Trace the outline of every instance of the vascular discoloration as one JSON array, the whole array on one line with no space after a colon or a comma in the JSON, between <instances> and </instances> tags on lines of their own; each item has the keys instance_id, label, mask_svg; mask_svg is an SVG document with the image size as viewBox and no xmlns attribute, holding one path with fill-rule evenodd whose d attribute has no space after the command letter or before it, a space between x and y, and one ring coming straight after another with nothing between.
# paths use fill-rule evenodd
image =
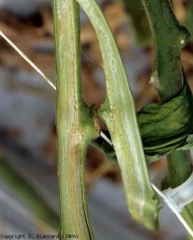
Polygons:
<instances>
[{"instance_id":1,"label":"vascular discoloration","mask_svg":"<svg viewBox=\"0 0 193 240\"><path fill-rule=\"evenodd\" d=\"M103 118L107 125L111 135L113 143L121 170L127 202L133 217L148 227L154 229L156 228L157 218L155 212L157 212L157 200L153 199L154 193L151 187L148 176L143 150L139 132L138 130L135 109L133 98L131 94L124 68L115 42L108 25L104 18L103 14L94 0L77 0L85 11L90 19L94 27L98 37L100 46L102 52L104 69L105 71L107 91L107 97L105 102L99 111L99 115Z\"/></svg>"},{"instance_id":2,"label":"vascular discoloration","mask_svg":"<svg viewBox=\"0 0 193 240\"><path fill-rule=\"evenodd\" d=\"M89 220L85 195L84 176L85 155L87 147L91 139L97 136L94 123L94 117L89 108L87 108L82 99L80 72L80 52L79 29L79 10L78 5L75 0L53 0L54 9L55 31L56 57L57 69L57 113L56 120L57 124L58 146L58 160L59 190L61 213L61 230L64 240L65 234L73 233L78 235L79 239L89 240L93 239L92 231Z\"/></svg>"}]
</instances>

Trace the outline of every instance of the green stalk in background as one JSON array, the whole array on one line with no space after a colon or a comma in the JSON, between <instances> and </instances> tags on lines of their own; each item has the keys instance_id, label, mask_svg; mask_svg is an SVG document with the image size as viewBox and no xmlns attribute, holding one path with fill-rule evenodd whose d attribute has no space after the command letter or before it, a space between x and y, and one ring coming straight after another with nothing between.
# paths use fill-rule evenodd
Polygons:
<instances>
[{"instance_id":1,"label":"green stalk in background","mask_svg":"<svg viewBox=\"0 0 193 240\"><path fill-rule=\"evenodd\" d=\"M103 65L106 78L107 94L106 101L99 110L99 114L106 123L111 135L116 154L121 171L126 199L130 211L133 217L142 224L151 229L157 229L157 210L158 200L151 186L149 179L145 160L140 136L137 124L134 101L130 90L125 72L116 44L105 18L96 2L93 0L77 0L88 16L94 27L99 40L100 47L103 58Z\"/></svg>"},{"instance_id":2,"label":"green stalk in background","mask_svg":"<svg viewBox=\"0 0 193 240\"><path fill-rule=\"evenodd\" d=\"M2 158L0 160L0 179L14 191L29 207L31 211L36 216L37 216L46 223L48 224L57 231L59 228L59 218L46 203L37 193L30 184L27 183L26 180L21 177L6 161Z\"/></svg>"},{"instance_id":3,"label":"green stalk in background","mask_svg":"<svg viewBox=\"0 0 193 240\"><path fill-rule=\"evenodd\" d=\"M136 1L130 0L118 0L119 3L120 1L123 5L129 21L131 26L134 33L135 41L138 45L149 46L147 45L152 45L151 33L149 28L148 21L147 17L142 5L141 0L134 0Z\"/></svg>"},{"instance_id":4,"label":"green stalk in background","mask_svg":"<svg viewBox=\"0 0 193 240\"><path fill-rule=\"evenodd\" d=\"M85 181L84 176L85 154L88 144L92 138L96 137L96 132L94 124L94 116L89 108L85 104L83 101L81 88L80 65L80 39L79 32L80 28L79 23L79 7L75 0L53 0L55 37L55 43L57 75L57 109L56 118L58 141L58 167L59 187L60 209L61 215L60 219L61 223L61 239L65 239L65 234L76 234L80 240L88 240L93 239L93 235L88 216L85 192Z\"/></svg>"},{"instance_id":5,"label":"green stalk in background","mask_svg":"<svg viewBox=\"0 0 193 240\"><path fill-rule=\"evenodd\" d=\"M188 31L184 27L180 26L175 17L169 1L167 0L162 1L158 0L141 0L146 10L155 44L155 68L157 80L157 88L160 97L161 103L165 103L179 95L186 86L186 78L183 71L180 59L180 51L187 43L190 38ZM168 156L168 184L173 188L182 184L190 175L192 171L191 162L188 151L181 151L172 151ZM191 203L185 207L182 213L183 217L187 221L191 228L193 228L193 203ZM191 96L187 103L183 99L181 106L192 114L192 98ZM183 119L186 118L188 114L183 114L177 119L174 118L171 124L175 125ZM168 126L165 126L166 135ZM189 125L189 130L191 133L192 129ZM189 89L185 94L189 95ZM190 124L192 124L191 117L190 120Z\"/></svg>"},{"instance_id":6,"label":"green stalk in background","mask_svg":"<svg viewBox=\"0 0 193 240\"><path fill-rule=\"evenodd\" d=\"M193 34L193 1L191 0L190 0L187 7L186 17L184 23L184 24L187 28L191 34L192 36Z\"/></svg>"}]
</instances>

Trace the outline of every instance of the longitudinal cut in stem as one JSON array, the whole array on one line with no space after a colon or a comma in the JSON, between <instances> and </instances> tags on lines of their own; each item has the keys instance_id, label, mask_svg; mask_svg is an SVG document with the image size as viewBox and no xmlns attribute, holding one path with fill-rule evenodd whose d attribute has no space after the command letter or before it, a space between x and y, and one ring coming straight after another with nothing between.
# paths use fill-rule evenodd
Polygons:
<instances>
[{"instance_id":1,"label":"longitudinal cut in stem","mask_svg":"<svg viewBox=\"0 0 193 240\"><path fill-rule=\"evenodd\" d=\"M84 103L82 98L80 72L80 50L79 27L79 7L75 0L53 0L54 14L55 37L56 53L57 77L57 113L56 118L58 138L58 164L59 186L59 191L61 215L61 239L65 239L65 234L74 234L78 235L78 239L85 240L93 239L92 232L88 218L84 186L84 162L86 149L89 142L96 134L94 126L93 115Z\"/></svg>"},{"instance_id":2,"label":"longitudinal cut in stem","mask_svg":"<svg viewBox=\"0 0 193 240\"><path fill-rule=\"evenodd\" d=\"M147 168L145 160L140 136L137 124L134 101L130 90L125 72L116 44L109 27L100 9L95 0L77 0L80 4L87 14L95 29L98 37L103 59L104 68L106 77L107 93L107 97L105 102L100 109L99 114L105 121L110 132L118 161L121 170L127 203L130 211L133 217L147 227L154 229L157 227L157 203L158 203L148 177Z\"/></svg>"}]
</instances>

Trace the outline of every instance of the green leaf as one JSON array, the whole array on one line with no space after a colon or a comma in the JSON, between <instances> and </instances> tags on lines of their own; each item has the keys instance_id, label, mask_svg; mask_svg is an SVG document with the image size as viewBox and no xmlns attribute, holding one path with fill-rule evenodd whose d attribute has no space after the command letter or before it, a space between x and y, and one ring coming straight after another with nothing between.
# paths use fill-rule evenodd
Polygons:
<instances>
[{"instance_id":1,"label":"green leaf","mask_svg":"<svg viewBox=\"0 0 193 240\"><path fill-rule=\"evenodd\" d=\"M146 155L150 156L159 155L165 155L169 152L178 148L184 145L188 136L193 130L193 124L192 126L193 118L193 113L192 115L193 107L193 101L192 94L187 83L186 83L184 87L180 93L169 101L163 104L149 104L143 107L141 111L138 114L138 123L143 143L144 150Z\"/></svg>"}]
</instances>

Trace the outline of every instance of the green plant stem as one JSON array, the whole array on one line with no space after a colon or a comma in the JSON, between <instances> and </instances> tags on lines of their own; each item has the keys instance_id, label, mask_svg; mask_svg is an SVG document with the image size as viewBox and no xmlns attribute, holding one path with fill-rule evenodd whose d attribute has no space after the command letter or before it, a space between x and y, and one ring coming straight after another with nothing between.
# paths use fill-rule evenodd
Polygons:
<instances>
[{"instance_id":1,"label":"green plant stem","mask_svg":"<svg viewBox=\"0 0 193 240\"><path fill-rule=\"evenodd\" d=\"M167 177L169 184L172 188L175 188L182 184L188 179L192 172L191 162L189 150L187 151L183 151L179 150L181 151L175 151L167 155L168 163L168 177Z\"/></svg>"},{"instance_id":2,"label":"green plant stem","mask_svg":"<svg viewBox=\"0 0 193 240\"><path fill-rule=\"evenodd\" d=\"M57 111L56 118L58 141L58 165L59 191L61 219L61 229L62 239L65 239L65 234L78 234L78 239L85 240L93 239L93 235L88 216L85 192L85 181L84 176L85 154L88 144L92 138L96 137L96 133L93 120L94 118L93 114L83 101L82 97L80 71L80 61L79 10L78 4L73 0L53 0L54 14L55 43L56 55L57 81Z\"/></svg>"},{"instance_id":3,"label":"green plant stem","mask_svg":"<svg viewBox=\"0 0 193 240\"><path fill-rule=\"evenodd\" d=\"M187 151L174 151L167 156L168 174L168 178L167 176L168 183L171 188L175 188L179 186L185 182L188 179L192 172L192 166L190 154L189 150ZM184 208L182 212L183 217L192 229L193 229L193 201L186 206ZM189 239L193 239L190 235L189 234Z\"/></svg>"},{"instance_id":4,"label":"green plant stem","mask_svg":"<svg viewBox=\"0 0 193 240\"><path fill-rule=\"evenodd\" d=\"M181 64L180 55L180 50L186 45L190 38L190 34L188 32L184 27L180 26L176 19L170 4L168 0L142 0L145 9L148 17L151 30L154 42L155 56L155 65L154 67L156 72L155 77L158 76L159 85L157 88L162 103L168 101L172 98L176 96L182 88L184 83L184 76Z\"/></svg>"},{"instance_id":5,"label":"green plant stem","mask_svg":"<svg viewBox=\"0 0 193 240\"><path fill-rule=\"evenodd\" d=\"M153 229L157 229L157 207L158 201L150 183L149 179L144 155L140 136L137 124L134 101L130 90L125 72L116 44L105 18L95 0L77 0L85 11L86 12L94 27L99 40L100 47L103 58L103 65L106 77L107 95L105 103L101 107L98 114L103 118L107 125L110 132L118 161L121 170L127 204L131 213L134 218L147 227Z\"/></svg>"},{"instance_id":6,"label":"green plant stem","mask_svg":"<svg viewBox=\"0 0 193 240\"><path fill-rule=\"evenodd\" d=\"M155 48L155 69L157 72L157 74L159 85L157 88L162 103L167 102L178 94L182 89L184 85L185 77L182 67L180 57L180 52L182 48L186 45L190 38L190 34L188 32L184 27L180 26L175 17L173 11L171 7L171 2L167 0L159 1L161 0L141 0L144 6L148 16L151 29L154 40ZM181 185L190 175L192 171L191 164L188 151L172 151L168 156L168 182L171 187L175 187ZM192 203L185 207L182 214L191 227L193 228L193 203Z\"/></svg>"}]
</instances>

